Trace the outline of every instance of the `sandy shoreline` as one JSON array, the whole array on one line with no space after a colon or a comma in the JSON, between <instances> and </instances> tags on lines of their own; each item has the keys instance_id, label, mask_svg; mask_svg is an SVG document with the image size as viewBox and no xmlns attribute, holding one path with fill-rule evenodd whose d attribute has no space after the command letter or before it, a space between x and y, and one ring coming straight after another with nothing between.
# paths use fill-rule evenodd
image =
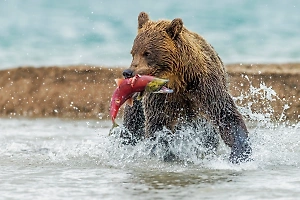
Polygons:
<instances>
[{"instance_id":1,"label":"sandy shoreline","mask_svg":"<svg viewBox=\"0 0 300 200\"><path fill-rule=\"evenodd\" d=\"M115 78L121 77L123 67L116 67L112 68L97 66L90 66L79 65L75 66L58 66L40 67L22 67L5 70L0 70L0 117L57 117L83 119L87 118L102 119L109 119L109 105L111 96L116 86L114 82ZM281 114L285 106L285 115L287 120L299 120L300 114L300 63L288 63L284 64L257 64L253 65L247 64L232 64L226 65L229 78L229 86L231 94L235 97L242 95L251 96L242 100L237 100L237 105L250 105L249 102L253 102L251 109L253 113L269 113L276 121L282 118ZM268 100L269 91L270 87L276 92L277 96L272 96L272 100ZM252 85L252 96L249 89ZM271 106L274 112L269 111Z\"/></svg>"}]
</instances>

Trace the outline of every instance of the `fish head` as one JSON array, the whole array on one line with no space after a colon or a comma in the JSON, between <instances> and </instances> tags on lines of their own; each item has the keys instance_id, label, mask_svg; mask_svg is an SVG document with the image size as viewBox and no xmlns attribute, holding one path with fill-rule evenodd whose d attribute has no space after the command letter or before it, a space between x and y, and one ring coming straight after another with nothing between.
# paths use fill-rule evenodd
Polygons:
<instances>
[{"instance_id":1,"label":"fish head","mask_svg":"<svg viewBox=\"0 0 300 200\"><path fill-rule=\"evenodd\" d=\"M148 83L145 88L145 92L158 92L162 87L166 85L166 83L170 80L158 78L153 78L153 80Z\"/></svg>"}]
</instances>

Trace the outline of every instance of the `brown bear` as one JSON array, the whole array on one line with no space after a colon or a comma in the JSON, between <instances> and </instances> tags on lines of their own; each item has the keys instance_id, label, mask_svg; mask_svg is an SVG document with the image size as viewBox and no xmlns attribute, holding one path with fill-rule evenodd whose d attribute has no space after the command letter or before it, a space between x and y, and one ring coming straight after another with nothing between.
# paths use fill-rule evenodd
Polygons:
<instances>
[{"instance_id":1,"label":"brown bear","mask_svg":"<svg viewBox=\"0 0 300 200\"><path fill-rule=\"evenodd\" d=\"M212 46L201 36L185 28L181 19L177 18L171 21L165 20L151 21L145 12L141 12L138 17L138 32L133 44L131 52L133 60L129 69L124 70L123 75L126 79L137 74L144 75L150 75L170 80L166 86L174 91L172 94L159 94L153 93L145 94L142 101L135 101L133 107L126 106L124 114L124 126L134 135L138 138L150 138L155 136L155 132L162 130L164 127L174 132L177 126L187 123L196 123L199 118L204 118L215 127L224 141L231 149L230 159L233 163L237 163L249 160L252 151L248 137L248 131L244 121L228 91L225 68L220 58Z\"/></svg>"}]
</instances>

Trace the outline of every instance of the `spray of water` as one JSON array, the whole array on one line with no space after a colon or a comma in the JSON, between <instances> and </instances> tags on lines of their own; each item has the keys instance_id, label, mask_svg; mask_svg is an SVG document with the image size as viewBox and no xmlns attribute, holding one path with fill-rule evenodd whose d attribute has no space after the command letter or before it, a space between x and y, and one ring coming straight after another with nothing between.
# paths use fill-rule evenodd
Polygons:
<instances>
[{"instance_id":1,"label":"spray of water","mask_svg":"<svg viewBox=\"0 0 300 200\"><path fill-rule=\"evenodd\" d=\"M263 82L260 83L259 87L254 87L250 79L245 74L244 78L250 83L249 91L242 92L240 96L234 98L236 102L246 102L238 107L239 109L244 116L248 119L248 123L251 128L251 138L254 150L253 153L254 162L260 166L264 166L276 164L285 165L294 165L298 166L300 160L298 157L300 150L300 128L300 122L292 122L286 119L285 113L289 106L285 99L281 99L270 85L269 87ZM281 106L281 111L277 109L277 113L272 104L274 102L279 102ZM257 107L260 105L259 110Z\"/></svg>"},{"instance_id":2,"label":"spray of water","mask_svg":"<svg viewBox=\"0 0 300 200\"><path fill-rule=\"evenodd\" d=\"M123 141L118 136L117 130L114 139L114 145L110 146L110 153L119 160L122 164L146 162L149 167L151 161L155 160L155 165L159 162L169 161L179 163L184 166L193 165L210 168L216 168L229 169L236 168L240 170L245 168L250 169L259 167L261 168L272 165L294 165L298 166L300 161L299 155L300 151L300 122L293 123L286 120L285 112L289 107L287 103L280 99L271 86L267 86L264 82L260 83L259 87L254 87L247 75L243 77L250 83L250 90L241 92L240 96L234 97L240 111L246 120L250 131L250 138L253 150L253 161L248 163L242 164L237 167L232 165L228 160L230 149L225 145L221 139L214 137L215 133L214 129L204 121L199 121L199 127L186 126L183 130L182 128L172 135L168 134L168 130L164 130L158 133L155 141L146 140L139 142L135 146L127 145L123 145ZM205 146L206 143L205 138L209 135L213 141L219 140L220 144L216 150L210 146ZM272 104L278 101L283 105L281 112L276 111ZM122 127L118 130L122 132Z\"/></svg>"},{"instance_id":3,"label":"spray of water","mask_svg":"<svg viewBox=\"0 0 300 200\"><path fill-rule=\"evenodd\" d=\"M203 120L199 120L198 126L188 125L177 129L176 134L169 134L169 130L165 129L158 133L155 140L146 139L138 142L134 145L127 145L125 140L119 137L124 127L115 128L115 134L108 136L110 125L102 126L95 125L87 130L86 125L77 125L72 129L74 121L67 125L65 121L62 125L68 127L57 129L56 122L47 121L51 126L44 129L33 130L32 126L37 122L29 121L22 131L12 128L5 134L6 127L2 127L1 141L0 158L3 165L11 163L29 165L93 166L97 167L102 166L110 168L124 168L171 170L178 170L194 168L199 169L221 169L238 170L262 168L281 165L300 166L300 123L287 121L285 115L288 106L276 93L273 89L262 82L257 88L253 86L249 78L245 76L245 80L250 82L250 89L246 91L241 91L240 95L234 97L240 111L245 118L250 132L250 139L253 151L253 161L235 166L229 162L230 148L226 146L216 133L213 127ZM283 105L280 112L271 105L279 101ZM20 121L10 123L13 128L17 122L20 126ZM216 149L214 144L219 141L219 144ZM9 126L10 121L3 123ZM87 135L88 130L92 131Z\"/></svg>"}]
</instances>

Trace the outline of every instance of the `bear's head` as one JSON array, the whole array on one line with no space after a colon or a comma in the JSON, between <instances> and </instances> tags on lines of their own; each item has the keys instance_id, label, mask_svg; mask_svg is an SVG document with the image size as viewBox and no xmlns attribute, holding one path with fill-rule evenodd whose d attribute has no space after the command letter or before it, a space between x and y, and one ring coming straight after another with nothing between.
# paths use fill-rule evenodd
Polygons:
<instances>
[{"instance_id":1,"label":"bear's head","mask_svg":"<svg viewBox=\"0 0 300 200\"><path fill-rule=\"evenodd\" d=\"M125 70L123 73L123 77L127 78L131 77L137 74L144 75L152 75L161 78L165 78L170 80L168 85L172 87L180 78L177 74L179 74L180 59L181 59L178 46L180 46L178 42L180 39L180 35L183 30L183 24L182 20L178 18L171 21L163 20L155 22L150 20L148 14L141 12L138 17L138 33L134 41L133 46L131 51L132 57L132 62L130 68Z\"/></svg>"}]
</instances>

